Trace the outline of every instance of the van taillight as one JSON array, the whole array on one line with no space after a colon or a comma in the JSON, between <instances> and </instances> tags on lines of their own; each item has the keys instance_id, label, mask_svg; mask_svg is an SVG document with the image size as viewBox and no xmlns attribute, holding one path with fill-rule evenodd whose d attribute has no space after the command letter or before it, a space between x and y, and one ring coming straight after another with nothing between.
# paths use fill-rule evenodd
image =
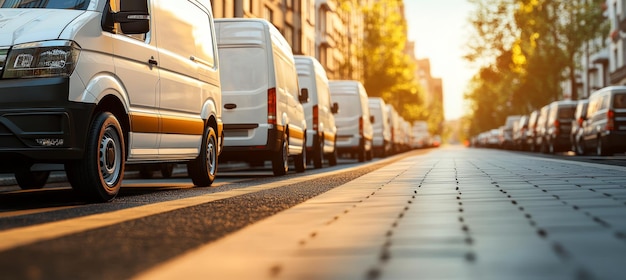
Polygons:
<instances>
[{"instance_id":1,"label":"van taillight","mask_svg":"<svg viewBox=\"0 0 626 280\"><path fill-rule=\"evenodd\" d=\"M362 117L360 118L359 119L359 134L362 135L363 135L363 128L364 126L363 121L363 117Z\"/></svg>"},{"instance_id":2,"label":"van taillight","mask_svg":"<svg viewBox=\"0 0 626 280\"><path fill-rule=\"evenodd\" d=\"M273 125L277 124L277 115L276 117L277 112L276 107L277 107L276 98L276 90L275 88L271 88L269 89L268 90L268 99L267 103L268 109L268 124L273 124Z\"/></svg>"},{"instance_id":3,"label":"van taillight","mask_svg":"<svg viewBox=\"0 0 626 280\"><path fill-rule=\"evenodd\" d=\"M318 105L314 105L312 108L312 122L313 130L317 131L318 130L319 118L319 114L318 109L319 111Z\"/></svg>"},{"instance_id":4,"label":"van taillight","mask_svg":"<svg viewBox=\"0 0 626 280\"><path fill-rule=\"evenodd\" d=\"M610 131L614 130L614 111L610 110L607 113L607 123L605 129Z\"/></svg>"},{"instance_id":5,"label":"van taillight","mask_svg":"<svg viewBox=\"0 0 626 280\"><path fill-rule=\"evenodd\" d=\"M578 126L582 126L583 124L584 118L580 117L577 119Z\"/></svg>"},{"instance_id":6,"label":"van taillight","mask_svg":"<svg viewBox=\"0 0 626 280\"><path fill-rule=\"evenodd\" d=\"M555 130L555 134L557 134L557 136L560 132L560 124L559 120L555 120L554 123Z\"/></svg>"}]
</instances>

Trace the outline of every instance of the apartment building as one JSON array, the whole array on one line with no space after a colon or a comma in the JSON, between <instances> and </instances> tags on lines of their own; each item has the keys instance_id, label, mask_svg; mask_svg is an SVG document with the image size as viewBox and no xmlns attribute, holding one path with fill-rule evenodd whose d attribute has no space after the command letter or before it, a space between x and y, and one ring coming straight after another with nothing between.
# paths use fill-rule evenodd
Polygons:
<instances>
[{"instance_id":1,"label":"apartment building","mask_svg":"<svg viewBox=\"0 0 626 280\"><path fill-rule=\"evenodd\" d=\"M607 0L606 8L607 8L611 27L609 52L610 52L609 60L610 68L609 66L610 74L610 84L615 85L626 85L626 0Z\"/></svg>"}]
</instances>

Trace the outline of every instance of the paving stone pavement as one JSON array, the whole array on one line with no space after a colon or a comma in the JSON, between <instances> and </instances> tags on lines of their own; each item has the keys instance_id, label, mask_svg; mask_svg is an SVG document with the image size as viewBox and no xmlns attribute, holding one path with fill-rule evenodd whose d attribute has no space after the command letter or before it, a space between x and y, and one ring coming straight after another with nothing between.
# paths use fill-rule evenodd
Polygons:
<instances>
[{"instance_id":1,"label":"paving stone pavement","mask_svg":"<svg viewBox=\"0 0 626 280\"><path fill-rule=\"evenodd\" d=\"M140 275L137 279L169 279L176 278L199 279L581 279L626 279L626 168L539 158L505 151L458 148L444 148L422 155L410 157L382 168L220 240L209 244Z\"/></svg>"}]
</instances>

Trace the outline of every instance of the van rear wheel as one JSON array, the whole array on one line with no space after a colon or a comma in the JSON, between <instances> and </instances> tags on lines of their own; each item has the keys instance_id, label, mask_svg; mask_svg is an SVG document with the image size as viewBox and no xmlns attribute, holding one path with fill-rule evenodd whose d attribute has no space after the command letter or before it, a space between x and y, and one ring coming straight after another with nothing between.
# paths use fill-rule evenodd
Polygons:
<instances>
[{"instance_id":1,"label":"van rear wheel","mask_svg":"<svg viewBox=\"0 0 626 280\"><path fill-rule=\"evenodd\" d=\"M294 159L294 163L296 172L300 173L305 172L306 168L306 137L303 142L302 151L301 149L301 154L295 156Z\"/></svg>"},{"instance_id":2,"label":"van rear wheel","mask_svg":"<svg viewBox=\"0 0 626 280\"><path fill-rule=\"evenodd\" d=\"M288 168L288 161L289 153L288 148L289 142L288 144L288 139L285 134L281 142L281 147L278 152L273 154L271 162L272 162L272 168L274 176L282 176L287 174Z\"/></svg>"},{"instance_id":3,"label":"van rear wheel","mask_svg":"<svg viewBox=\"0 0 626 280\"><path fill-rule=\"evenodd\" d=\"M123 131L116 117L111 112L100 112L93 120L87 135L87 139L85 149L85 153L82 159L73 161L66 164L65 167L68 179L73 189L79 192L87 201L104 202L109 201L116 197L119 192L124 174L125 158L125 145L123 137Z\"/></svg>"},{"instance_id":4,"label":"van rear wheel","mask_svg":"<svg viewBox=\"0 0 626 280\"><path fill-rule=\"evenodd\" d=\"M332 153L328 154L328 158L329 166L335 166L337 165L338 153L336 146L336 143L335 145Z\"/></svg>"},{"instance_id":5,"label":"van rear wheel","mask_svg":"<svg viewBox=\"0 0 626 280\"><path fill-rule=\"evenodd\" d=\"M318 137L314 138L313 149L313 164L315 168L322 168L323 166L323 157L324 147L323 136Z\"/></svg>"},{"instance_id":6,"label":"van rear wheel","mask_svg":"<svg viewBox=\"0 0 626 280\"><path fill-rule=\"evenodd\" d=\"M214 181L217 171L218 166L217 153L217 139L215 131L213 127L207 126L203 137L201 150L199 156L194 160L187 163L187 171L192 180L192 181L195 186L204 187L210 186Z\"/></svg>"}]
</instances>

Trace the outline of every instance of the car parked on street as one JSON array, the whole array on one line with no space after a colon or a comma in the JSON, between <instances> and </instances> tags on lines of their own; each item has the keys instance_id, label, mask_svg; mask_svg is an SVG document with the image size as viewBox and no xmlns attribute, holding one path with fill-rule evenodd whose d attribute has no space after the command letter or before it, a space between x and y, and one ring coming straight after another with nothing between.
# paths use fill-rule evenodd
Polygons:
<instances>
[{"instance_id":1,"label":"car parked on street","mask_svg":"<svg viewBox=\"0 0 626 280\"><path fill-rule=\"evenodd\" d=\"M535 128L534 146L533 151L538 151L543 153L547 152L547 143L546 139L547 123L549 115L550 108L549 104L544 106L540 109Z\"/></svg>"},{"instance_id":2,"label":"car parked on street","mask_svg":"<svg viewBox=\"0 0 626 280\"><path fill-rule=\"evenodd\" d=\"M571 147L570 136L572 122L575 118L575 112L578 102L569 100L562 100L560 101L555 101L550 104L549 114L547 119L546 128L545 139L547 142L547 152L553 154L555 153L569 151Z\"/></svg>"},{"instance_id":3,"label":"car parked on street","mask_svg":"<svg viewBox=\"0 0 626 280\"><path fill-rule=\"evenodd\" d=\"M582 141L583 129L586 117L587 110L589 102L588 99L582 99L578 100L574 115L574 119L572 122L572 127L570 133L571 150L575 152L577 155L581 155L585 154L585 148Z\"/></svg>"},{"instance_id":4,"label":"car parked on street","mask_svg":"<svg viewBox=\"0 0 626 280\"><path fill-rule=\"evenodd\" d=\"M611 86L598 90L590 95L585 124L583 130L582 142L586 150L595 150L595 155L610 155L618 152L622 153L626 151L626 86Z\"/></svg>"},{"instance_id":5,"label":"car parked on street","mask_svg":"<svg viewBox=\"0 0 626 280\"><path fill-rule=\"evenodd\" d=\"M535 151L535 141L537 130L537 121L539 116L540 110L535 110L529 115L528 119L528 123L525 138L525 150L533 152Z\"/></svg>"}]
</instances>

